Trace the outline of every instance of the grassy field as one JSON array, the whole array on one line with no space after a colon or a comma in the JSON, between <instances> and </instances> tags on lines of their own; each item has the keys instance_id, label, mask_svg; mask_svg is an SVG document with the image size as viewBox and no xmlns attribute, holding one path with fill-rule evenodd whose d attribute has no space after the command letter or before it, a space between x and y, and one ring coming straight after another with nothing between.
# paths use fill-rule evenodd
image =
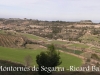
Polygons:
<instances>
[{"instance_id":1,"label":"grassy field","mask_svg":"<svg viewBox=\"0 0 100 75\"><path fill-rule=\"evenodd\" d=\"M4 30L0 30L1 35L2 34L5 34L5 31Z\"/></svg>"},{"instance_id":2,"label":"grassy field","mask_svg":"<svg viewBox=\"0 0 100 75\"><path fill-rule=\"evenodd\" d=\"M82 42L94 44L100 44L100 36L94 35L85 35L79 38L80 39L82 40Z\"/></svg>"},{"instance_id":3,"label":"grassy field","mask_svg":"<svg viewBox=\"0 0 100 75\"><path fill-rule=\"evenodd\" d=\"M47 40L43 38L35 35L29 34L25 33L27 34L23 33L25 34L22 33L22 35L26 36L28 38L36 40L45 40L45 41Z\"/></svg>"},{"instance_id":4,"label":"grassy field","mask_svg":"<svg viewBox=\"0 0 100 75\"><path fill-rule=\"evenodd\" d=\"M62 64L60 66L68 68L71 66L76 66L77 67L82 65L82 60L79 58L68 54L62 53L61 52L61 56Z\"/></svg>"},{"instance_id":5,"label":"grassy field","mask_svg":"<svg viewBox=\"0 0 100 75\"><path fill-rule=\"evenodd\" d=\"M90 41L99 41L100 39L97 35L92 35L86 36L86 35L80 38L82 39Z\"/></svg>"},{"instance_id":6,"label":"grassy field","mask_svg":"<svg viewBox=\"0 0 100 75\"><path fill-rule=\"evenodd\" d=\"M58 48L56 49L62 50L66 52L73 53L79 55L83 53L83 51L75 50L64 48Z\"/></svg>"},{"instance_id":7,"label":"grassy field","mask_svg":"<svg viewBox=\"0 0 100 75\"><path fill-rule=\"evenodd\" d=\"M91 47L91 50L93 50L98 53L99 52L100 54L100 48L95 47Z\"/></svg>"},{"instance_id":8,"label":"grassy field","mask_svg":"<svg viewBox=\"0 0 100 75\"><path fill-rule=\"evenodd\" d=\"M25 64L25 57L29 55L32 57L32 64L30 65L37 65L35 61L36 61L36 55L40 53L41 51L45 51L45 50L41 48L41 49L34 50L30 49L20 49L8 48L0 47L0 59L5 60L9 60L14 62L18 62L24 64ZM62 53L61 52L61 56L62 64L59 66L69 67L70 65L81 66L82 64L82 60L79 58L68 54Z\"/></svg>"},{"instance_id":9,"label":"grassy field","mask_svg":"<svg viewBox=\"0 0 100 75\"><path fill-rule=\"evenodd\" d=\"M74 43L74 44L69 45L69 47L73 47L80 48L88 48L90 46L83 44Z\"/></svg>"},{"instance_id":10,"label":"grassy field","mask_svg":"<svg viewBox=\"0 0 100 75\"><path fill-rule=\"evenodd\" d=\"M50 42L48 43L59 44L63 44L61 45L66 44L68 43L64 41L52 40L47 42Z\"/></svg>"},{"instance_id":11,"label":"grassy field","mask_svg":"<svg viewBox=\"0 0 100 75\"><path fill-rule=\"evenodd\" d=\"M14 31L10 31L0 30L0 33L5 34L7 34L7 31L8 32L13 35L14 35L18 34L16 35L22 35L30 39L37 40L42 40L46 41L46 39L38 36L26 33L22 33L16 32L16 34L13 32ZM5 32L6 32L6 33L5 33Z\"/></svg>"}]
</instances>

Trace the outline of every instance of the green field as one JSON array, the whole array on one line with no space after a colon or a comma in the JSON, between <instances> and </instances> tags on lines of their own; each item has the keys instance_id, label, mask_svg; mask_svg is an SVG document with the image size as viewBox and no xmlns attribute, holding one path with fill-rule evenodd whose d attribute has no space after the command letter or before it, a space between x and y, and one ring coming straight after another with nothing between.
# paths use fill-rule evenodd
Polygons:
<instances>
[{"instance_id":1,"label":"green field","mask_svg":"<svg viewBox=\"0 0 100 75\"><path fill-rule=\"evenodd\" d=\"M96 44L100 44L100 36L96 35L85 35L81 37L78 39L83 40L81 41L85 43Z\"/></svg>"},{"instance_id":2,"label":"green field","mask_svg":"<svg viewBox=\"0 0 100 75\"><path fill-rule=\"evenodd\" d=\"M0 47L0 59L4 60L8 60L14 62L18 62L22 64L25 64L25 57L29 55L32 57L32 64L30 65L37 65L35 61L36 61L36 55L40 53L42 51L46 51L43 49L39 50L41 49L34 50L30 49L20 49L8 48ZM61 56L62 64L59 66L69 67L70 65L81 66L82 64L82 60L79 58L68 54L62 53L61 52Z\"/></svg>"},{"instance_id":3,"label":"green field","mask_svg":"<svg viewBox=\"0 0 100 75\"><path fill-rule=\"evenodd\" d=\"M69 45L69 47L73 47L80 48L88 48L90 46L83 44L74 43L74 44Z\"/></svg>"},{"instance_id":4,"label":"green field","mask_svg":"<svg viewBox=\"0 0 100 75\"><path fill-rule=\"evenodd\" d=\"M0 30L1 35L2 34L5 34L5 31L4 30Z\"/></svg>"},{"instance_id":5,"label":"green field","mask_svg":"<svg viewBox=\"0 0 100 75\"><path fill-rule=\"evenodd\" d=\"M67 68L69 68L71 66L76 66L77 67L82 65L82 60L79 58L68 54L62 53L61 52L61 56L62 64L59 66L62 66L63 68L63 66Z\"/></svg>"},{"instance_id":6,"label":"green field","mask_svg":"<svg viewBox=\"0 0 100 75\"><path fill-rule=\"evenodd\" d=\"M46 39L35 35L26 33L22 33L16 32L17 35L22 35L30 39L37 40L42 40L46 41ZM0 30L0 33L3 34L7 34L7 32L8 32L13 35L15 35L15 33L11 31Z\"/></svg>"},{"instance_id":7,"label":"green field","mask_svg":"<svg viewBox=\"0 0 100 75\"><path fill-rule=\"evenodd\" d=\"M79 55L83 53L83 51L75 50L64 48L58 48L56 49L62 50L66 52L73 53Z\"/></svg>"},{"instance_id":8,"label":"green field","mask_svg":"<svg viewBox=\"0 0 100 75\"><path fill-rule=\"evenodd\" d=\"M91 50L93 50L98 53L99 52L100 54L100 48L95 47L91 47Z\"/></svg>"},{"instance_id":9,"label":"green field","mask_svg":"<svg viewBox=\"0 0 100 75\"><path fill-rule=\"evenodd\" d=\"M36 40L47 40L43 38L35 35L29 34L25 33L27 34L23 33L25 34L22 33L22 35L26 36L28 38Z\"/></svg>"},{"instance_id":10,"label":"green field","mask_svg":"<svg viewBox=\"0 0 100 75\"><path fill-rule=\"evenodd\" d=\"M90 36L85 35L80 38L80 39L88 41L99 41L100 40L99 36L95 35L88 35Z\"/></svg>"}]
</instances>

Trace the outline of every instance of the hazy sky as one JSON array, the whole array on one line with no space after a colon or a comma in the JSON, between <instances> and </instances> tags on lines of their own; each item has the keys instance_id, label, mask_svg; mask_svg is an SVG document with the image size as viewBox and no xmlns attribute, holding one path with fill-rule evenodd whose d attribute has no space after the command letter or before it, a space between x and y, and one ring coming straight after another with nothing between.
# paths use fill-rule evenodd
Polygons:
<instances>
[{"instance_id":1,"label":"hazy sky","mask_svg":"<svg viewBox=\"0 0 100 75\"><path fill-rule=\"evenodd\" d=\"M97 21L100 22L100 0L0 0L0 17L3 18L29 18L43 20L59 20L70 21L74 20L72 21L79 20L86 20L84 19L89 20L87 19L97 22Z\"/></svg>"}]
</instances>

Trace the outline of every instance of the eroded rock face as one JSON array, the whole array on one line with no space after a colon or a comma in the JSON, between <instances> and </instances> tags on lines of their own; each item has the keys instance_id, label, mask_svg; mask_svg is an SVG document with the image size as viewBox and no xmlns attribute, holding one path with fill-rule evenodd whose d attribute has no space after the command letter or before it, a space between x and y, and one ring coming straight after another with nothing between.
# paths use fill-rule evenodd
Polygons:
<instances>
[{"instance_id":1,"label":"eroded rock face","mask_svg":"<svg viewBox=\"0 0 100 75\"><path fill-rule=\"evenodd\" d=\"M24 38L20 37L17 37L15 40L15 44L20 47L21 45L22 47L25 42Z\"/></svg>"}]
</instances>

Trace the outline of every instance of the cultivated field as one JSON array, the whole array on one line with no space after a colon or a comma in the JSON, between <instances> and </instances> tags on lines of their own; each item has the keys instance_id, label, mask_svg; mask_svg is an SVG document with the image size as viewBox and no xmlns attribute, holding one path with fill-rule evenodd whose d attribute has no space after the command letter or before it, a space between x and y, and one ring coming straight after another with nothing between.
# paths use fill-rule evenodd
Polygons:
<instances>
[{"instance_id":1,"label":"cultivated field","mask_svg":"<svg viewBox=\"0 0 100 75\"><path fill-rule=\"evenodd\" d=\"M25 57L29 55L33 58L32 59L31 65L37 65L35 61L36 61L36 55L40 53L42 51L46 51L46 49L41 49L43 48L39 49L34 50L36 49L32 50L34 49L20 49L10 48L0 47L0 59L4 60L8 60L13 62L20 63L25 65ZM65 53L61 53L61 57L62 63L60 66L65 67L69 67L70 65L81 66L82 64L82 60L79 58Z\"/></svg>"}]
</instances>

